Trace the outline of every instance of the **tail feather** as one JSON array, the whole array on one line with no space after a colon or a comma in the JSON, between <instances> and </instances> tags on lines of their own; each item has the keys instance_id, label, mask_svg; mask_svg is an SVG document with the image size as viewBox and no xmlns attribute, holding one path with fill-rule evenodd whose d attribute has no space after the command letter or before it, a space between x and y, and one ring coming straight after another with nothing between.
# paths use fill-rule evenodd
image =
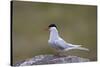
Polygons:
<instances>
[{"instance_id":1,"label":"tail feather","mask_svg":"<svg viewBox=\"0 0 100 67\"><path fill-rule=\"evenodd\" d=\"M78 46L78 47L67 48L63 50L66 51L67 51L75 49L87 51L89 51L89 49L82 47Z\"/></svg>"},{"instance_id":2,"label":"tail feather","mask_svg":"<svg viewBox=\"0 0 100 67\"><path fill-rule=\"evenodd\" d=\"M89 49L82 47L77 47L76 49L82 50L89 51Z\"/></svg>"}]
</instances>

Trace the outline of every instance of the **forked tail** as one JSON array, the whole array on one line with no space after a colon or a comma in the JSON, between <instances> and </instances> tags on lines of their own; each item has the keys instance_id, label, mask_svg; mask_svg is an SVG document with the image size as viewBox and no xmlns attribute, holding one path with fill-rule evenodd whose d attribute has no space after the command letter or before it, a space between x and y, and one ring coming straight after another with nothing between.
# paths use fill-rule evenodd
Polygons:
<instances>
[{"instance_id":1,"label":"forked tail","mask_svg":"<svg viewBox=\"0 0 100 67\"><path fill-rule=\"evenodd\" d=\"M82 47L77 47L76 49L82 50L89 51L89 49Z\"/></svg>"},{"instance_id":2,"label":"forked tail","mask_svg":"<svg viewBox=\"0 0 100 67\"><path fill-rule=\"evenodd\" d=\"M77 46L79 47L73 47L64 49L64 51L67 51L76 49L80 50L89 51L89 49L83 47Z\"/></svg>"}]
</instances>

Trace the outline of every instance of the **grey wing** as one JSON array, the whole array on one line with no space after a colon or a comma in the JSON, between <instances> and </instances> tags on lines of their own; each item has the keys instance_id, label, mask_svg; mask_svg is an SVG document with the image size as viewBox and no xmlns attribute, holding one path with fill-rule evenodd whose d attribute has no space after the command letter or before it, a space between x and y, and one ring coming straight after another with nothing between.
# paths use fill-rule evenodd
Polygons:
<instances>
[{"instance_id":1,"label":"grey wing","mask_svg":"<svg viewBox=\"0 0 100 67\"><path fill-rule=\"evenodd\" d=\"M68 43L67 43L63 40L56 40L55 42L56 46L60 49L65 49L66 48L73 47L73 45L71 45Z\"/></svg>"}]
</instances>

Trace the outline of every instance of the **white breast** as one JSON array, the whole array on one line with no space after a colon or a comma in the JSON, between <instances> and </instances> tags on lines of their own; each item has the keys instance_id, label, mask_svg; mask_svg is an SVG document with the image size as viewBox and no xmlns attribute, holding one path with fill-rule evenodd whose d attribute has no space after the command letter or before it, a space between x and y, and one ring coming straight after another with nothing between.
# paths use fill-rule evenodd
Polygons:
<instances>
[{"instance_id":1,"label":"white breast","mask_svg":"<svg viewBox=\"0 0 100 67\"><path fill-rule=\"evenodd\" d=\"M55 43L54 41L50 40L48 40L48 43L52 45L56 44Z\"/></svg>"}]
</instances>

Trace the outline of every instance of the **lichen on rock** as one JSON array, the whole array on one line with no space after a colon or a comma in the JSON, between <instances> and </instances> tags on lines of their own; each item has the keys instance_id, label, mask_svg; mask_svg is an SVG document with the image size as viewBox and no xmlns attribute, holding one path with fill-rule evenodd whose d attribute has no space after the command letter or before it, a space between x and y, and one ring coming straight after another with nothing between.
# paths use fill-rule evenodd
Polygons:
<instances>
[{"instance_id":1,"label":"lichen on rock","mask_svg":"<svg viewBox=\"0 0 100 67\"><path fill-rule=\"evenodd\" d=\"M37 56L36 56L30 59L26 60L25 60L14 65L15 66L24 66L37 65L50 64L54 64L67 63L75 63L84 62L88 62L89 60L90 59L83 58L76 56L62 56L48 55L39 55Z\"/></svg>"}]
</instances>

